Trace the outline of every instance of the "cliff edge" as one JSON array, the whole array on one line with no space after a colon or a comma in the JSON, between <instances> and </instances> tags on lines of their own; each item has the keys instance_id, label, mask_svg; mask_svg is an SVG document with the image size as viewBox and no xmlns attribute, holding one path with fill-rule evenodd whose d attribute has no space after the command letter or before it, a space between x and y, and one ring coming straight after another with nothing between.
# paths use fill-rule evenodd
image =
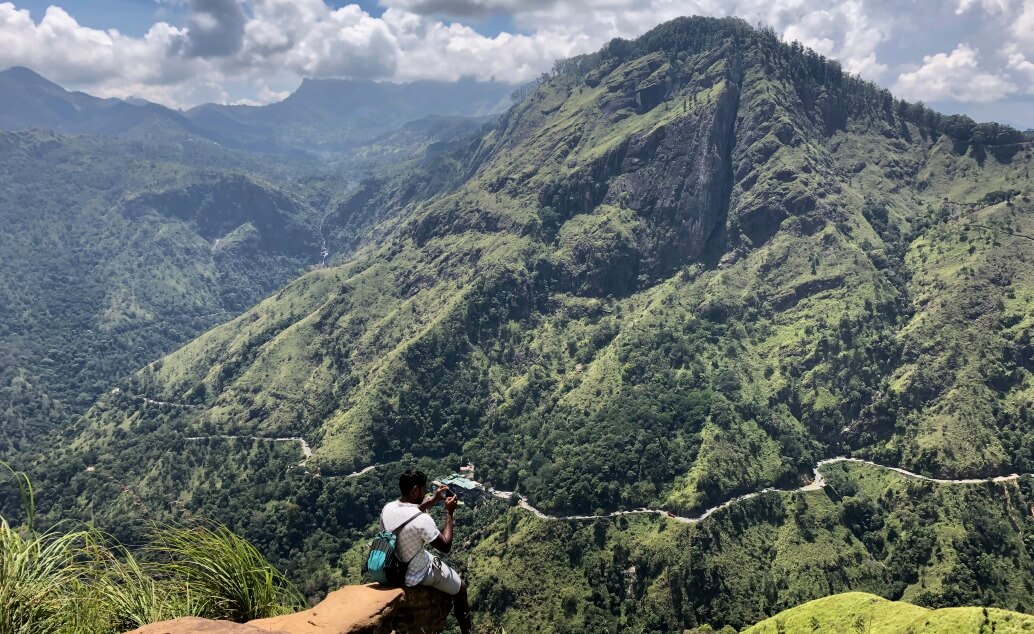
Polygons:
<instances>
[{"instance_id":1,"label":"cliff edge","mask_svg":"<svg viewBox=\"0 0 1034 634\"><path fill-rule=\"evenodd\" d=\"M347 586L329 594L326 599L314 607L294 614L258 620L243 624L196 618L183 618L152 624L133 630L130 634L269 634L380 634L434 634L444 630L451 604L447 596L435 590L421 587L400 589L371 584L360 586Z\"/></svg>"}]
</instances>

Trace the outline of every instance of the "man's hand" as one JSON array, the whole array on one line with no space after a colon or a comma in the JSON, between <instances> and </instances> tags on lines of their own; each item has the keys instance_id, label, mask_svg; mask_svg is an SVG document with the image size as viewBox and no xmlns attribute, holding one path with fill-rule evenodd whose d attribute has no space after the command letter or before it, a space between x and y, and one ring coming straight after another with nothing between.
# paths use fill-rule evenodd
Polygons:
<instances>
[{"instance_id":1,"label":"man's hand","mask_svg":"<svg viewBox=\"0 0 1034 634\"><path fill-rule=\"evenodd\" d=\"M447 496L448 486L442 485L437 489L433 495L427 496L419 506L421 511L425 512L440 501L445 500Z\"/></svg>"},{"instance_id":2,"label":"man's hand","mask_svg":"<svg viewBox=\"0 0 1034 634\"><path fill-rule=\"evenodd\" d=\"M454 512L458 505L459 500L457 496L453 496L445 498L445 508L447 513L451 516Z\"/></svg>"}]
</instances>

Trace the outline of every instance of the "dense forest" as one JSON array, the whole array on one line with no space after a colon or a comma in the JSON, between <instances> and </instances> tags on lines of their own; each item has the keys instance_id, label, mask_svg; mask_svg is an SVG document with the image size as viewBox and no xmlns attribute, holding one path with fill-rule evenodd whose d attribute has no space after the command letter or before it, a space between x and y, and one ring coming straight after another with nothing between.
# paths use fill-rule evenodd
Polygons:
<instances>
[{"instance_id":1,"label":"dense forest","mask_svg":"<svg viewBox=\"0 0 1034 634\"><path fill-rule=\"evenodd\" d=\"M312 597L358 575L362 545L400 467L415 463L436 474L472 460L479 477L554 514L596 513L647 506L694 514L744 492L803 485L821 458L847 454L941 478L982 478L1034 471L1034 224L1030 140L1012 128L936 113L847 74L835 63L738 20L688 18L661 25L635 41L615 40L597 53L560 62L495 122L427 148L429 157L367 180L329 206L323 235L350 247L336 260L294 279L251 308L103 391L85 416L61 430L68 443L32 465L51 519L89 516L128 544L149 520L214 516L255 543ZM828 486L812 492L764 494L687 527L658 516L548 522L498 500L460 512L456 561L468 575L479 626L488 631L673 631L705 625L743 627L811 599L854 589L927 607L983 605L1023 612L1034 609L1034 483L1030 477L998 483L950 485L911 481L872 466L829 465ZM297 445L268 439L304 436L315 452L304 462Z\"/></svg>"}]
</instances>

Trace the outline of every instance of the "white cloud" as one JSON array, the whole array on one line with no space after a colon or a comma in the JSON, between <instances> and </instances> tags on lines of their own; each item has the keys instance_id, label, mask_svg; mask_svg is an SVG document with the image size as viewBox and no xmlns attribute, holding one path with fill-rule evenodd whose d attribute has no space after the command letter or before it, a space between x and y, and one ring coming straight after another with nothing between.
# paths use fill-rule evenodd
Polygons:
<instances>
[{"instance_id":1,"label":"white cloud","mask_svg":"<svg viewBox=\"0 0 1034 634\"><path fill-rule=\"evenodd\" d=\"M1016 86L1004 75L987 72L980 69L978 50L962 42L949 54L940 53L923 57L924 64L916 70L900 74L894 86L895 91L906 98L935 101L940 100L952 100L976 102L993 102L1015 92Z\"/></svg>"},{"instance_id":2,"label":"white cloud","mask_svg":"<svg viewBox=\"0 0 1034 634\"><path fill-rule=\"evenodd\" d=\"M1009 56L1008 67L1026 78L1028 82L1026 92L1029 94L1034 94L1034 62L1029 61L1022 53L1014 53Z\"/></svg>"},{"instance_id":3,"label":"white cloud","mask_svg":"<svg viewBox=\"0 0 1034 634\"><path fill-rule=\"evenodd\" d=\"M1034 48L1034 0L1024 0L1020 13L1012 20L1011 32L1015 40L1015 44L1029 48Z\"/></svg>"},{"instance_id":4,"label":"white cloud","mask_svg":"<svg viewBox=\"0 0 1034 634\"><path fill-rule=\"evenodd\" d=\"M382 0L381 4L386 7L401 9L414 13L425 15L437 14L458 17L479 17L495 13L513 13L548 7L552 5L561 4L556 0Z\"/></svg>"},{"instance_id":5,"label":"white cloud","mask_svg":"<svg viewBox=\"0 0 1034 634\"><path fill-rule=\"evenodd\" d=\"M54 6L49 7L39 23L35 23L27 10L18 10L11 2L0 3L0 39L4 44L0 49L0 68L19 65L29 67L60 83L76 86L88 86L102 96L127 96L132 94L175 101L172 92L163 89L197 78L196 64L170 58L170 52L186 32L162 22L154 24L143 37L135 38L123 35L116 30L101 30L83 27L62 8Z\"/></svg>"},{"instance_id":6,"label":"white cloud","mask_svg":"<svg viewBox=\"0 0 1034 634\"><path fill-rule=\"evenodd\" d=\"M786 26L782 28L784 39L791 41L796 40L824 55L839 59L846 70L869 79L878 79L887 71L887 65L877 61L876 48L892 34L893 24L887 21L881 21L860 1L848 1L836 6L816 4L816 8L803 9L802 3L787 3L787 10L777 18ZM797 11L793 11L794 4L798 5Z\"/></svg>"},{"instance_id":7,"label":"white cloud","mask_svg":"<svg viewBox=\"0 0 1034 634\"><path fill-rule=\"evenodd\" d=\"M984 11L990 13L1004 13L1010 10L1012 4L1012 0L958 0L956 14L960 15L976 7L978 7Z\"/></svg>"},{"instance_id":8,"label":"white cloud","mask_svg":"<svg viewBox=\"0 0 1034 634\"><path fill-rule=\"evenodd\" d=\"M380 0L387 10L377 18L353 3L334 9L322 0L164 0L188 8L183 27L158 21L140 38L83 26L61 8L51 7L37 23L11 2L0 2L0 66L25 65L60 83L105 96L137 95L172 105L190 105L206 100L265 102L278 99L304 76L369 78L402 81L424 78L451 80L466 76L524 82L549 69L555 59L595 50L613 37L635 37L663 21L682 15L739 16L749 22L770 25L788 41L797 40L823 54L838 59L847 71L875 80L897 77L896 88L909 98L933 101L940 99L990 100L1034 85L1024 65L1009 61L1015 53L1034 60L1034 0L647 0ZM936 26L915 28L935 13L930 7L942 3L938 19L956 19L955 27L972 30L975 45L925 57L921 65L888 51L910 46L919 53L946 49ZM520 32L485 35L466 25L469 17L508 14ZM977 47L999 52L986 59L978 59Z\"/></svg>"}]
</instances>

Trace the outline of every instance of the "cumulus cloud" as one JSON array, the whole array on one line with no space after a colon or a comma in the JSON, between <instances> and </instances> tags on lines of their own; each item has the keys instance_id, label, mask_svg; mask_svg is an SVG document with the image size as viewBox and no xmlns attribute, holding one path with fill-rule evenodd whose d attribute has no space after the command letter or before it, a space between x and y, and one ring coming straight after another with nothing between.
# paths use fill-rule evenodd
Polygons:
<instances>
[{"instance_id":1,"label":"cumulus cloud","mask_svg":"<svg viewBox=\"0 0 1034 634\"><path fill-rule=\"evenodd\" d=\"M899 94L907 98L931 100L954 100L976 102L994 102L1016 91L1016 87L1005 75L986 72L979 68L979 51L964 43L958 45L950 54L940 53L923 57L923 65L916 70L900 74L894 87Z\"/></svg>"},{"instance_id":2,"label":"cumulus cloud","mask_svg":"<svg viewBox=\"0 0 1034 634\"><path fill-rule=\"evenodd\" d=\"M246 18L243 9L238 0L190 0L185 37L185 55L193 57L216 57L230 55L240 50L243 41Z\"/></svg>"},{"instance_id":3,"label":"cumulus cloud","mask_svg":"<svg viewBox=\"0 0 1034 634\"><path fill-rule=\"evenodd\" d=\"M1011 33L1015 39L1013 43L1013 47L1022 47L1030 49L1034 48L1034 0L1025 0L1021 9L1016 17L1012 20Z\"/></svg>"},{"instance_id":4,"label":"cumulus cloud","mask_svg":"<svg viewBox=\"0 0 1034 634\"><path fill-rule=\"evenodd\" d=\"M838 59L848 71L873 80L881 78L887 70L887 65L877 60L877 47L893 33L893 23L879 18L879 14L872 11L862 1L848 1L836 6L818 4L805 9L801 4L798 12L785 12L777 17L785 25L783 29L784 39L798 41L824 55Z\"/></svg>"},{"instance_id":5,"label":"cumulus cloud","mask_svg":"<svg viewBox=\"0 0 1034 634\"><path fill-rule=\"evenodd\" d=\"M1011 8L1012 0L958 0L956 14L960 15L974 8L979 8L990 13L1002 13L1006 12Z\"/></svg>"},{"instance_id":6,"label":"cumulus cloud","mask_svg":"<svg viewBox=\"0 0 1034 634\"><path fill-rule=\"evenodd\" d=\"M334 8L322 0L167 0L187 7L182 25L158 21L139 38L81 25L61 7L51 7L37 22L11 2L0 2L0 68L23 64L65 85L105 96L136 95L176 106L192 105L204 100L263 102L280 98L304 77L349 77L393 80L474 78L524 82L549 69L555 59L593 51L614 37L636 37L661 22L682 15L737 16L773 27L787 41L795 40L841 62L846 70L877 81L896 79L894 86L903 96L930 101L946 99L985 101L1034 86L1034 80L1024 63L1034 58L1034 0L943 0L937 19L957 20L954 29L973 31L972 39L948 53L937 28L917 28L931 13L928 2L903 3L898 0L519 0L380 0L385 12L377 17L354 3ZM469 19L494 14L507 14L518 31L486 35L468 25ZM907 46L928 54L921 62L894 52Z\"/></svg>"},{"instance_id":7,"label":"cumulus cloud","mask_svg":"<svg viewBox=\"0 0 1034 634\"><path fill-rule=\"evenodd\" d=\"M558 0L381 0L382 6L396 8L423 15L442 15L456 17L482 17L486 15L497 13L509 13L524 12L530 9L537 9L559 4Z\"/></svg>"},{"instance_id":8,"label":"cumulus cloud","mask_svg":"<svg viewBox=\"0 0 1034 634\"><path fill-rule=\"evenodd\" d=\"M113 78L128 84L163 86L190 79L194 75L189 66L168 60L169 52L186 32L162 22L153 25L142 38L128 37L113 29L101 30L83 27L62 8L50 6L38 23L33 21L28 11L17 9L11 2L0 3L0 40L5 44L0 49L0 68L19 65L31 68L56 81L76 85L101 85Z\"/></svg>"},{"instance_id":9,"label":"cumulus cloud","mask_svg":"<svg viewBox=\"0 0 1034 634\"><path fill-rule=\"evenodd\" d=\"M1029 94L1034 94L1034 62L1029 61L1022 53L1014 53L1009 56L1008 67L1027 79L1027 87L1026 92Z\"/></svg>"}]
</instances>

